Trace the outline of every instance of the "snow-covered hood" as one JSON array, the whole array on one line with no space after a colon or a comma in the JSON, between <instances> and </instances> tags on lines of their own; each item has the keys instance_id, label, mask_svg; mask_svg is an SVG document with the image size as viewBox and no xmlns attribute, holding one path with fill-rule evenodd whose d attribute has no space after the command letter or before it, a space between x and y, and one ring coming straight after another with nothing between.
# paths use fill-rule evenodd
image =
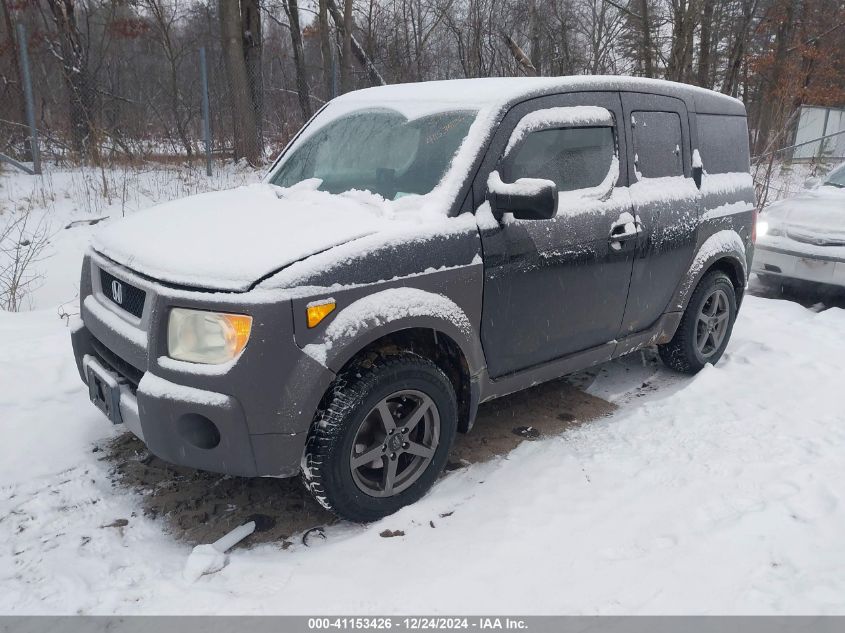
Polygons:
<instances>
[{"instance_id":1,"label":"snow-covered hood","mask_svg":"<svg viewBox=\"0 0 845 633\"><path fill-rule=\"evenodd\" d=\"M805 191L795 196L772 204L766 211L762 218L769 222L771 226L778 226L785 234L794 239L816 243L821 241L828 242L832 245L845 245L845 190L830 186L822 186L815 189Z\"/></svg>"},{"instance_id":2,"label":"snow-covered hood","mask_svg":"<svg viewBox=\"0 0 845 633\"><path fill-rule=\"evenodd\" d=\"M311 255L376 232L384 225L384 201L377 196L360 192L336 195L314 190L314 183L306 181L295 187L284 189L268 184L256 184L223 191L202 194L163 204L105 226L94 235L93 248L109 258L137 272L165 282L218 290L245 291L261 278Z\"/></svg>"}]
</instances>

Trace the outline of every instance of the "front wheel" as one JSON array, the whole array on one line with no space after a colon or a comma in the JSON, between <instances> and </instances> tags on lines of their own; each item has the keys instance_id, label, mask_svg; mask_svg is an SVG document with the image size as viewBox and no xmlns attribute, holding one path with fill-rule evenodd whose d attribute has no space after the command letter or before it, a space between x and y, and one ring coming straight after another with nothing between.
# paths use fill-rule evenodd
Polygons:
<instances>
[{"instance_id":1,"label":"front wheel","mask_svg":"<svg viewBox=\"0 0 845 633\"><path fill-rule=\"evenodd\" d=\"M303 479L306 486L321 504L341 517L355 522L369 522L384 517L417 500L430 488L445 465L457 426L457 407L455 393L450 380L433 362L412 353L405 353L354 366L340 375L333 386L324 410L315 422L309 437L303 461Z\"/></svg>"},{"instance_id":2,"label":"front wheel","mask_svg":"<svg viewBox=\"0 0 845 633\"><path fill-rule=\"evenodd\" d=\"M720 271L712 271L704 276L691 297L675 335L669 343L658 346L658 352L666 365L680 372L691 374L697 373L707 364L715 364L719 360L728 344L737 312L736 295L732 282L726 274Z\"/></svg>"}]
</instances>

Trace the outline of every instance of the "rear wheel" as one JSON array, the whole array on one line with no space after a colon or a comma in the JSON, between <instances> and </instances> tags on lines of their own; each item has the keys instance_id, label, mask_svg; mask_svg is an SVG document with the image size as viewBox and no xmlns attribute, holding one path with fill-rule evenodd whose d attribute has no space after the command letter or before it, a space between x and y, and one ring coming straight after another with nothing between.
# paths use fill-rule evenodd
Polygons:
<instances>
[{"instance_id":1,"label":"rear wheel","mask_svg":"<svg viewBox=\"0 0 845 633\"><path fill-rule=\"evenodd\" d=\"M677 371L692 374L696 373L708 363L715 364L721 357L728 343L737 312L735 289L727 274L720 271L712 271L703 277L692 296L673 339L667 344L658 346L659 353L664 363Z\"/></svg>"},{"instance_id":2,"label":"rear wheel","mask_svg":"<svg viewBox=\"0 0 845 633\"><path fill-rule=\"evenodd\" d=\"M457 406L454 390L449 378L432 362L410 352L354 366L340 375L332 388L325 409L314 423L303 460L303 481L320 503L343 518L360 523L376 520L418 500L433 484L445 464L457 428Z\"/></svg>"}]
</instances>

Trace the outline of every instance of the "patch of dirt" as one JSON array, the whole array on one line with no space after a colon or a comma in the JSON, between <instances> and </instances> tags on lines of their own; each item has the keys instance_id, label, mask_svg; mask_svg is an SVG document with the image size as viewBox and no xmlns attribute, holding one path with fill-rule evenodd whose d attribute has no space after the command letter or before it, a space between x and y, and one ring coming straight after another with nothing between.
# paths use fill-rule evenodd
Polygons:
<instances>
[{"instance_id":1,"label":"patch of dirt","mask_svg":"<svg viewBox=\"0 0 845 633\"><path fill-rule=\"evenodd\" d=\"M251 520L256 521L256 531L248 540L249 544L275 542L284 550L294 541L301 543L322 535L322 527L339 521L311 498L297 478L285 479L233 477L171 465L152 455L140 440L127 433L102 446L103 458L112 465L112 486L133 490L141 494L144 515L152 518L163 517L170 532L179 540L192 544L211 543L236 527ZM582 423L605 416L617 408L610 403L584 393L561 379L481 405L474 428L467 434L458 434L446 468L447 472L509 452L523 441L532 441L559 434Z\"/></svg>"},{"instance_id":2,"label":"patch of dirt","mask_svg":"<svg viewBox=\"0 0 845 633\"><path fill-rule=\"evenodd\" d=\"M467 434L458 434L450 456L450 462L467 464L484 461L509 452L523 441L531 441L557 435L582 423L605 416L616 409L615 405L586 393L559 379L480 405L474 428Z\"/></svg>"},{"instance_id":3,"label":"patch of dirt","mask_svg":"<svg viewBox=\"0 0 845 633\"><path fill-rule=\"evenodd\" d=\"M336 521L335 517L320 506L307 492L298 478L287 479L234 477L172 465L152 455L143 443L129 432L105 445L105 457L113 466L113 486L133 489L143 495L141 501L144 514L151 518L163 517L171 533L178 539L192 544L211 543L236 527L251 520L256 520L256 531L249 539L249 543L277 542L283 547L293 537L315 527L327 525Z\"/></svg>"}]
</instances>

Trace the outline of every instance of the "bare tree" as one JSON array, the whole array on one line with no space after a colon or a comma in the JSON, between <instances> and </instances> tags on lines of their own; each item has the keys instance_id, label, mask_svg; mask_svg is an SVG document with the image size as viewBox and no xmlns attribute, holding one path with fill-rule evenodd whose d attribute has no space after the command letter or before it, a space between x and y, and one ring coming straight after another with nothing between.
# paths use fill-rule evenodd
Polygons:
<instances>
[{"instance_id":1,"label":"bare tree","mask_svg":"<svg viewBox=\"0 0 845 633\"><path fill-rule=\"evenodd\" d=\"M773 61L770 74L766 79L763 97L759 104L759 115L757 119L755 147L756 153L760 154L770 149L770 133L777 119L785 115L782 111L783 98L777 93L782 87L783 79L787 70L786 62L795 27L794 17L799 5L800 0L782 0L781 6L777 7L778 12L782 12L782 17L775 34Z\"/></svg>"},{"instance_id":2,"label":"bare tree","mask_svg":"<svg viewBox=\"0 0 845 633\"><path fill-rule=\"evenodd\" d=\"M308 84L306 72L304 64L304 54L302 42L302 38L299 21L299 10L297 0L287 0L287 4L285 8L289 19L297 86L297 92L299 103L303 116L306 120L312 116L312 110L310 100L310 89Z\"/></svg>"},{"instance_id":3,"label":"bare tree","mask_svg":"<svg viewBox=\"0 0 845 633\"><path fill-rule=\"evenodd\" d=\"M351 27L349 30L349 40L352 52L360 64L365 68L371 84L376 85L384 85L386 82L355 37ZM344 19L333 0L326 0L327 7L337 28L344 31ZM353 27L355 23L350 23Z\"/></svg>"},{"instance_id":4,"label":"bare tree","mask_svg":"<svg viewBox=\"0 0 845 633\"><path fill-rule=\"evenodd\" d=\"M352 74L353 70L352 49L353 24L352 17L352 0L344 0L343 25L341 35L341 58L342 62L341 69L341 91L345 93L352 89Z\"/></svg>"},{"instance_id":5,"label":"bare tree","mask_svg":"<svg viewBox=\"0 0 845 633\"><path fill-rule=\"evenodd\" d=\"M263 93L264 89L262 63L263 39L260 0L240 0L243 55L245 63L250 98L258 130L257 138L259 145L259 150L263 152L261 122L263 118Z\"/></svg>"},{"instance_id":6,"label":"bare tree","mask_svg":"<svg viewBox=\"0 0 845 633\"><path fill-rule=\"evenodd\" d=\"M732 41L729 45L729 50L724 78L722 85L722 92L736 97L740 76L740 71L746 49L749 32L759 4L759 0L740 0L742 10L740 18L736 20L732 36Z\"/></svg>"},{"instance_id":7,"label":"bare tree","mask_svg":"<svg viewBox=\"0 0 845 633\"><path fill-rule=\"evenodd\" d=\"M70 102L71 135L74 149L78 155L86 158L96 154L97 148L93 138L94 94L89 73L88 51L78 25L76 0L47 0L59 41L59 48L52 47L52 53L60 59Z\"/></svg>"},{"instance_id":8,"label":"bare tree","mask_svg":"<svg viewBox=\"0 0 845 633\"><path fill-rule=\"evenodd\" d=\"M333 97L335 93L334 63L331 46L329 21L328 14L327 0L318 0L318 22L324 84L327 98Z\"/></svg>"},{"instance_id":9,"label":"bare tree","mask_svg":"<svg viewBox=\"0 0 845 633\"><path fill-rule=\"evenodd\" d=\"M234 128L234 150L235 158L245 157L250 164L259 165L261 160L258 125L250 94L246 63L243 53L241 18L239 3L232 0L220 0L218 6L221 29L223 53L229 85L229 93L231 102Z\"/></svg>"},{"instance_id":10,"label":"bare tree","mask_svg":"<svg viewBox=\"0 0 845 633\"><path fill-rule=\"evenodd\" d=\"M17 158L27 156L15 30L17 22L27 25L38 122L44 155L59 160L82 158L156 157L169 153L193 158L201 132L197 116L202 98L196 61L200 44L206 48L213 147L259 164L264 146L281 147L323 100L360 86L406 81L515 75L621 74L667 77L720 90L745 100L758 154L786 142L785 122L801 104L837 105L845 102L845 78L840 71L845 54L845 7L840 0L341 0L103 0L0 0L0 145Z\"/></svg>"},{"instance_id":11,"label":"bare tree","mask_svg":"<svg viewBox=\"0 0 845 633\"><path fill-rule=\"evenodd\" d=\"M42 260L49 236L44 220L39 221L33 226L31 213L27 210L21 214L10 218L4 226L0 227L0 309L12 312L19 311L24 305L26 298L38 285L43 276L35 270L35 265Z\"/></svg>"},{"instance_id":12,"label":"bare tree","mask_svg":"<svg viewBox=\"0 0 845 633\"><path fill-rule=\"evenodd\" d=\"M711 73L713 38L712 24L716 0L703 0L702 4L701 23L699 38L699 52L697 78L698 85L704 87L712 87Z\"/></svg>"},{"instance_id":13,"label":"bare tree","mask_svg":"<svg viewBox=\"0 0 845 633\"><path fill-rule=\"evenodd\" d=\"M174 42L173 33L177 19L178 9L175 5L167 4L161 0L144 0L145 8L149 11L154 27L153 33L164 54L167 64L167 91L171 115L178 138L188 157L193 156L193 148L189 137L190 109L184 106L179 76L179 69L186 52L186 48Z\"/></svg>"},{"instance_id":14,"label":"bare tree","mask_svg":"<svg viewBox=\"0 0 845 633\"><path fill-rule=\"evenodd\" d=\"M691 71L692 65L693 39L699 16L697 0L670 0L670 12L672 28L671 47L666 70L666 79L677 81L686 81Z\"/></svg>"},{"instance_id":15,"label":"bare tree","mask_svg":"<svg viewBox=\"0 0 845 633\"><path fill-rule=\"evenodd\" d=\"M528 56L509 34L508 35L503 29L500 33L508 48L520 67L526 75L532 76L536 76L539 74L536 68Z\"/></svg>"}]
</instances>

